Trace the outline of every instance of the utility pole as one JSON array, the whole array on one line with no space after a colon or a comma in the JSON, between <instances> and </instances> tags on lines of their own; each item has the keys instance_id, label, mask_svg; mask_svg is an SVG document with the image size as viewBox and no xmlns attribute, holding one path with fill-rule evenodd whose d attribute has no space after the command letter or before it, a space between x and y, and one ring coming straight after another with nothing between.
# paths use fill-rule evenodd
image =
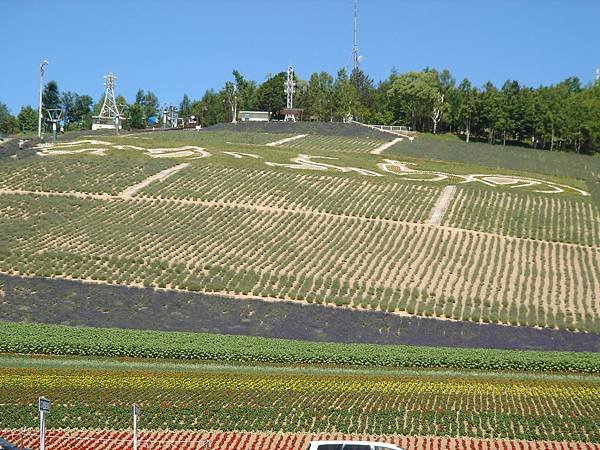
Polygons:
<instances>
[{"instance_id":1,"label":"utility pole","mask_svg":"<svg viewBox=\"0 0 600 450\"><path fill-rule=\"evenodd\" d=\"M41 133L42 135L41 128L43 115L42 114L42 105L43 85L43 81L45 66L49 64L48 60L43 60L40 64L40 77L39 100L38 123L38 138L41 138Z\"/></svg>"},{"instance_id":2,"label":"utility pole","mask_svg":"<svg viewBox=\"0 0 600 450\"><path fill-rule=\"evenodd\" d=\"M138 450L137 428L137 422L138 418L140 415L140 408L138 404L133 404L133 450Z\"/></svg>"}]
</instances>

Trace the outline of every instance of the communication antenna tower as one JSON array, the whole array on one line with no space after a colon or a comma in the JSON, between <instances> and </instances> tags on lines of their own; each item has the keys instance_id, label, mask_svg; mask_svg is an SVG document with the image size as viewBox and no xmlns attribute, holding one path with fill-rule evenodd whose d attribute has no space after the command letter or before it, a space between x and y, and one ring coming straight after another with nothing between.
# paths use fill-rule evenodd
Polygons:
<instances>
[{"instance_id":1,"label":"communication antenna tower","mask_svg":"<svg viewBox=\"0 0 600 450\"><path fill-rule=\"evenodd\" d=\"M295 122L296 118L294 114L289 114L293 108L293 97L295 92L295 88L296 84L294 80L294 68L290 65L287 72L287 79L285 83L285 88L284 90L287 96L287 102L286 106L287 112L285 116L285 121L290 121Z\"/></svg>"},{"instance_id":2,"label":"communication antenna tower","mask_svg":"<svg viewBox=\"0 0 600 450\"><path fill-rule=\"evenodd\" d=\"M118 132L120 126L119 123L121 116L119 109L116 102L114 90L117 77L110 71L104 78L105 93L104 100L99 116L94 116L95 122L93 125L92 129L109 128L116 128Z\"/></svg>"},{"instance_id":3,"label":"communication antenna tower","mask_svg":"<svg viewBox=\"0 0 600 450\"><path fill-rule=\"evenodd\" d=\"M357 40L357 32L358 10L358 0L354 0L353 3L353 46L352 50L353 68L353 72L360 68L359 67L362 57L359 53L359 50Z\"/></svg>"}]
</instances>

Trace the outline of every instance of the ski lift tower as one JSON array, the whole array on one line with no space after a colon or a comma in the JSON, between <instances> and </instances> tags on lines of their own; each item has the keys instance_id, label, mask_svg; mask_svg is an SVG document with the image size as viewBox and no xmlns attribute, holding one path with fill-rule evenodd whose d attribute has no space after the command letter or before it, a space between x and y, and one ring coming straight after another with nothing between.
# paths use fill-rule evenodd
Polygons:
<instances>
[{"instance_id":1,"label":"ski lift tower","mask_svg":"<svg viewBox=\"0 0 600 450\"><path fill-rule=\"evenodd\" d=\"M56 138L57 124L62 118L63 114L63 110L59 108L55 108L53 109L46 109L46 112L48 116L48 121L53 124L52 125L52 129L53 143L56 143Z\"/></svg>"},{"instance_id":2,"label":"ski lift tower","mask_svg":"<svg viewBox=\"0 0 600 450\"><path fill-rule=\"evenodd\" d=\"M285 83L285 88L284 90L287 96L286 112L284 121L290 121L295 122L297 117L292 113L293 107L293 97L295 92L295 88L296 84L294 80L294 68L290 65L287 72L287 79Z\"/></svg>"},{"instance_id":3,"label":"ski lift tower","mask_svg":"<svg viewBox=\"0 0 600 450\"><path fill-rule=\"evenodd\" d=\"M93 116L92 130L105 129L116 129L117 134L121 126L120 122L121 114L116 102L114 91L117 77L110 71L104 78L105 93L103 105L99 115L97 116Z\"/></svg>"}]
</instances>

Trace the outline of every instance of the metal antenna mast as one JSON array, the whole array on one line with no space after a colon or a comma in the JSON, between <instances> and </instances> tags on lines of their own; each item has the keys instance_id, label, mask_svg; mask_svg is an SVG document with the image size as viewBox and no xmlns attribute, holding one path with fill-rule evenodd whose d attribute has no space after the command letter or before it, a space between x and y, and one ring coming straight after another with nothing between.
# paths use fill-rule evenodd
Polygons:
<instances>
[{"instance_id":1,"label":"metal antenna mast","mask_svg":"<svg viewBox=\"0 0 600 450\"><path fill-rule=\"evenodd\" d=\"M287 96L287 106L286 108L288 111L285 116L285 121L290 121L295 122L296 120L295 115L290 113L293 108L293 96L295 92L295 88L296 84L294 80L294 68L290 65L287 72L287 79L285 83L285 88L284 90Z\"/></svg>"},{"instance_id":2,"label":"metal antenna mast","mask_svg":"<svg viewBox=\"0 0 600 450\"><path fill-rule=\"evenodd\" d=\"M353 59L353 71L356 71L359 67L361 56L360 58L359 51L357 41L357 30L358 8L358 0L354 0L353 4L354 8L353 19L353 47L352 51Z\"/></svg>"}]
</instances>

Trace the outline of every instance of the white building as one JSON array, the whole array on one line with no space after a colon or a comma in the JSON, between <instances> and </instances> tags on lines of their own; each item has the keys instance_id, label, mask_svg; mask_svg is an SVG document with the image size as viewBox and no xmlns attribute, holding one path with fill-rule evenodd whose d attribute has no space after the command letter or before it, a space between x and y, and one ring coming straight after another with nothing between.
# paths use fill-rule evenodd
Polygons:
<instances>
[{"instance_id":1,"label":"white building","mask_svg":"<svg viewBox=\"0 0 600 450\"><path fill-rule=\"evenodd\" d=\"M246 121L267 122L270 120L270 113L267 111L238 111L238 121L242 121L242 122Z\"/></svg>"}]
</instances>

